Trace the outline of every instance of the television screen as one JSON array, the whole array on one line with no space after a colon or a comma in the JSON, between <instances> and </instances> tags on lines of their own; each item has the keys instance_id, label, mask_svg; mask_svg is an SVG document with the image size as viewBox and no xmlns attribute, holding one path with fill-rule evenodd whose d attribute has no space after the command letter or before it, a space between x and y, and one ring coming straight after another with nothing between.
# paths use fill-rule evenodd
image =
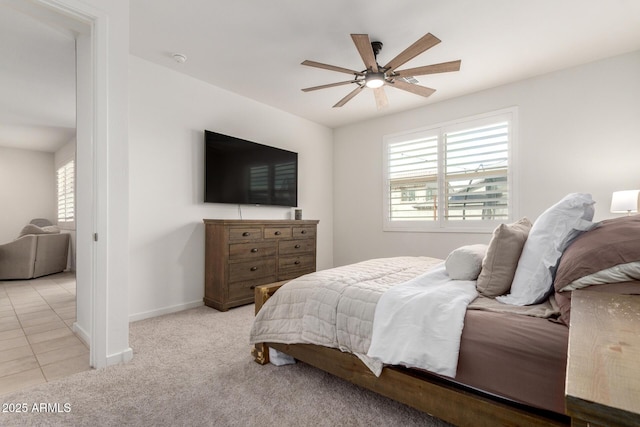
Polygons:
<instances>
[{"instance_id":1,"label":"television screen","mask_svg":"<svg viewBox=\"0 0 640 427\"><path fill-rule=\"evenodd\" d=\"M293 207L297 206L297 153L205 130L205 189L204 202L211 203L251 204L258 205L275 205Z\"/></svg>"}]
</instances>

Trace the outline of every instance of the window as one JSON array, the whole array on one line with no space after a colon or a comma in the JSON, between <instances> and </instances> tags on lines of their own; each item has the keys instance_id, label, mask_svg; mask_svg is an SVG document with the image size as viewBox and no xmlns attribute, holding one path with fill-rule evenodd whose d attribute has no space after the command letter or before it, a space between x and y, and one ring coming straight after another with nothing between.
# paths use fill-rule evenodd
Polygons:
<instances>
[{"instance_id":1,"label":"window","mask_svg":"<svg viewBox=\"0 0 640 427\"><path fill-rule=\"evenodd\" d=\"M57 221L60 226L71 225L75 222L75 187L74 183L75 179L75 170L74 161L72 160L57 169Z\"/></svg>"},{"instance_id":2,"label":"window","mask_svg":"<svg viewBox=\"0 0 640 427\"><path fill-rule=\"evenodd\" d=\"M385 196L384 200L385 230L428 231L490 231L499 223L513 218L513 184L509 167L512 156L516 108L506 110L420 130L384 137Z\"/></svg>"}]
</instances>

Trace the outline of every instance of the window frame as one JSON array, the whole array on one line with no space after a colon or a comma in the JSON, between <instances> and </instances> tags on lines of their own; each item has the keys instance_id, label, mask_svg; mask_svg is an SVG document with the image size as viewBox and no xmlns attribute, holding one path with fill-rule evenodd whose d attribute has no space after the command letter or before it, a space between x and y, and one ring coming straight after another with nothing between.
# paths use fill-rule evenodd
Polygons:
<instances>
[{"instance_id":1,"label":"window frame","mask_svg":"<svg viewBox=\"0 0 640 427\"><path fill-rule=\"evenodd\" d=\"M510 222L517 218L517 206L518 182L516 173L518 122L518 109L516 106L436 124L430 126L383 136L382 153L383 182L382 186L383 194L382 201L383 231L396 232L466 232L489 233L493 231L497 225L506 221ZM419 137L427 137L437 134L437 177L438 199L444 195L445 169L445 134L500 122L509 121L508 129L507 178L508 194L507 198L508 208L507 220L449 220L444 217L444 205L438 203L437 220L391 220L389 216L390 209L389 144L405 141Z\"/></svg>"}]
</instances>

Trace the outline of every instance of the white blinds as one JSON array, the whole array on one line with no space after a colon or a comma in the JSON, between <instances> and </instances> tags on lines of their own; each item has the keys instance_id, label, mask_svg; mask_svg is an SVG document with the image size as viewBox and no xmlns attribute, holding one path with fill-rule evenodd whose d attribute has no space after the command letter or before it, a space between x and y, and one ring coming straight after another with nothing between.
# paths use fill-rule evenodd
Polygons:
<instances>
[{"instance_id":1,"label":"white blinds","mask_svg":"<svg viewBox=\"0 0 640 427\"><path fill-rule=\"evenodd\" d=\"M387 217L388 222L420 222L500 221L509 219L509 187L508 176L510 121L502 115L494 120L471 121L466 125L458 123L453 129L445 127L393 137L386 141Z\"/></svg>"},{"instance_id":2,"label":"white blinds","mask_svg":"<svg viewBox=\"0 0 640 427\"><path fill-rule=\"evenodd\" d=\"M389 143L388 148L389 201L390 209L389 215L392 220L435 220L437 216L438 172L438 139L436 135L395 143Z\"/></svg>"},{"instance_id":3,"label":"white blinds","mask_svg":"<svg viewBox=\"0 0 640 427\"><path fill-rule=\"evenodd\" d=\"M504 122L452 133L445 134L445 145L446 149L445 162L446 166L445 177L445 183L447 203L445 217L449 220L500 220L508 218L508 194L507 177L508 155L508 122Z\"/></svg>"},{"instance_id":4,"label":"white blinds","mask_svg":"<svg viewBox=\"0 0 640 427\"><path fill-rule=\"evenodd\" d=\"M58 223L71 222L75 221L75 202L74 198L75 194L74 183L75 169L74 162L73 160L60 167L57 171L57 217Z\"/></svg>"}]
</instances>

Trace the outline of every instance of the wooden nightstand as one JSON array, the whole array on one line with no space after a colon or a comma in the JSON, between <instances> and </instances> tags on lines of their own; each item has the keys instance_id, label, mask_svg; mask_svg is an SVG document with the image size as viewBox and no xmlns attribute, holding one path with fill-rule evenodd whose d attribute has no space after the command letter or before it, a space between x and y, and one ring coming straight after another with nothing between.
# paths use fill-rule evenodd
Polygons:
<instances>
[{"instance_id":1,"label":"wooden nightstand","mask_svg":"<svg viewBox=\"0 0 640 427\"><path fill-rule=\"evenodd\" d=\"M571 318L565 399L567 412L572 418L572 426L640 426L640 296L584 291L573 291L572 299Z\"/></svg>"}]
</instances>

